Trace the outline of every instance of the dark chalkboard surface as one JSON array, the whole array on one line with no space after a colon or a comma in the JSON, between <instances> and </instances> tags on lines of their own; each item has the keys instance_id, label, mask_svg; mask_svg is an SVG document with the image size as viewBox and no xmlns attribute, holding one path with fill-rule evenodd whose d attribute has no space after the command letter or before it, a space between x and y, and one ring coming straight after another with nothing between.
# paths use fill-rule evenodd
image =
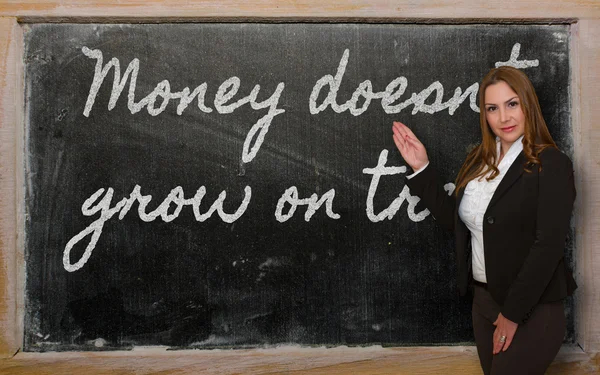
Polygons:
<instances>
[{"instance_id":1,"label":"dark chalkboard surface","mask_svg":"<svg viewBox=\"0 0 600 375\"><path fill-rule=\"evenodd\" d=\"M453 181L468 150L479 141L476 84L498 62L524 68L536 87L551 133L563 151L572 152L569 98L569 26L562 25L231 24L162 24L142 25L39 24L27 26L25 59L27 108L26 151L26 292L25 347L29 351L125 348L135 345L166 345L174 347L239 347L288 343L311 345L400 345L472 342L469 299L458 298L452 237L440 229L404 185L405 165L392 143L392 120L407 122L427 146L429 155L447 183Z\"/></svg>"}]
</instances>

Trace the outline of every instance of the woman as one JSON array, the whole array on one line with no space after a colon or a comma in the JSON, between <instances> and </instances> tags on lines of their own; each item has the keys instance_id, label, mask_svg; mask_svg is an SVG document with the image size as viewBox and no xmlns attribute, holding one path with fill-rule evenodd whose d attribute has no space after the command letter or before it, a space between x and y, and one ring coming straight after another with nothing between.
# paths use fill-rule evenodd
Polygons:
<instances>
[{"instance_id":1,"label":"woman","mask_svg":"<svg viewBox=\"0 0 600 375\"><path fill-rule=\"evenodd\" d=\"M577 288L564 260L564 250L575 194L573 171L571 160L558 150L548 131L532 84L523 72L510 66L491 69L480 85L480 123L482 143L469 153L457 177L455 194L448 196L428 160L425 148L409 128L398 122L393 124L394 141L402 156L415 172L406 178L411 193L420 197L439 223L455 233L458 268L458 283L461 294L465 294L470 283L474 285L472 316L475 339L481 364L485 374L543 374L558 352L564 337L566 325L562 300Z\"/></svg>"}]
</instances>

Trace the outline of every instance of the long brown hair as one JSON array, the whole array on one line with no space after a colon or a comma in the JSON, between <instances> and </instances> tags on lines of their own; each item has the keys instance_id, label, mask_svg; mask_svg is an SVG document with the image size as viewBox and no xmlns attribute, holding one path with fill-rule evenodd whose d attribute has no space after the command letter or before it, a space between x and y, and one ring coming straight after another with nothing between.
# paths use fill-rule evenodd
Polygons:
<instances>
[{"instance_id":1,"label":"long brown hair","mask_svg":"<svg viewBox=\"0 0 600 375\"><path fill-rule=\"evenodd\" d=\"M488 87L501 81L506 83L518 95L525 118L523 144L523 151L526 159L525 165L536 165L541 169L541 163L538 157L541 151L548 147L557 148L549 132L545 121L542 115L538 99L532 84L526 75L521 71L515 68L507 66L503 66L491 70L482 80L479 90L480 116L480 126L482 138L482 142L469 153L459 172L456 182L456 193L467 185L469 181L486 175L491 171L488 181L498 176L499 171L496 166L497 160L496 137L487 123L484 104L485 100L485 92ZM532 172L526 166L525 171Z\"/></svg>"}]
</instances>

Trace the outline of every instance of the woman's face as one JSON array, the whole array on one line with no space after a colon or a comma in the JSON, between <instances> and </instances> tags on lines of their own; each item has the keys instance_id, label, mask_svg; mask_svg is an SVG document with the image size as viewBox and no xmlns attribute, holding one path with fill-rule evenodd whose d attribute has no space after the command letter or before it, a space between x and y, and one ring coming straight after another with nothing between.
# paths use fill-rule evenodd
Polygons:
<instances>
[{"instance_id":1,"label":"woman's face","mask_svg":"<svg viewBox=\"0 0 600 375\"><path fill-rule=\"evenodd\" d=\"M515 141L524 134L525 128L525 116L523 112L520 100L517 94L512 90L508 84L503 81L500 81L487 87L484 94L485 100L484 107L487 123L495 135L500 139L502 150L503 156Z\"/></svg>"}]
</instances>

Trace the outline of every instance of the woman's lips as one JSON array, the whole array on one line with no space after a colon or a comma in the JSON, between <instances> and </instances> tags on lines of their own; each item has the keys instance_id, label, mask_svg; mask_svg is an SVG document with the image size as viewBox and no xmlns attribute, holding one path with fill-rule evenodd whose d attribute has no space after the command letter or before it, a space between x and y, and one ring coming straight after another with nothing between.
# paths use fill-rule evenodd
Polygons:
<instances>
[{"instance_id":1,"label":"woman's lips","mask_svg":"<svg viewBox=\"0 0 600 375\"><path fill-rule=\"evenodd\" d=\"M511 132L518 126L516 125L514 126L502 128L500 129L504 132Z\"/></svg>"}]
</instances>

